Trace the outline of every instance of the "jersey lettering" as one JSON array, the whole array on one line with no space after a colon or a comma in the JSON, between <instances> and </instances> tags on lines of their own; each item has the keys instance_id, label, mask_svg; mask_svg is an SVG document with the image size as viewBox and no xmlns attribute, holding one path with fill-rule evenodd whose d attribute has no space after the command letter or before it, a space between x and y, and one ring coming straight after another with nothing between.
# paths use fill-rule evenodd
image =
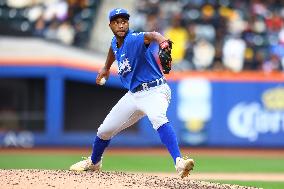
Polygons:
<instances>
[{"instance_id":1,"label":"jersey lettering","mask_svg":"<svg viewBox=\"0 0 284 189\"><path fill-rule=\"evenodd\" d=\"M130 63L128 59L129 58L125 58L124 60L119 63L118 74L122 76L124 76L128 73L132 71L131 65L128 63Z\"/></svg>"}]
</instances>

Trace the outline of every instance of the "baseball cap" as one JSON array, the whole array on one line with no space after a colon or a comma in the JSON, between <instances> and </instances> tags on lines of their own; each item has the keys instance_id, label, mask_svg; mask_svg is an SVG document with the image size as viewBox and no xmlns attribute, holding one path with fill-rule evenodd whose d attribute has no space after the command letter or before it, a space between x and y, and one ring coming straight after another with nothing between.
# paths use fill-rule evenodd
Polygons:
<instances>
[{"instance_id":1,"label":"baseball cap","mask_svg":"<svg viewBox=\"0 0 284 189\"><path fill-rule=\"evenodd\" d=\"M114 18L118 16L122 16L127 18L128 20L130 16L127 10L120 8L116 8L112 10L111 10L109 14L109 21L110 21Z\"/></svg>"}]
</instances>

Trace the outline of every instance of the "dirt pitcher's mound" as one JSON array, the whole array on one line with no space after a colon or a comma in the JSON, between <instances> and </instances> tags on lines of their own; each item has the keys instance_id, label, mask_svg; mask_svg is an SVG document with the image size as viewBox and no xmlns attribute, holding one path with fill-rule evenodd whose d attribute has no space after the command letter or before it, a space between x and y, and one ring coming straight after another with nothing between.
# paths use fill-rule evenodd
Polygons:
<instances>
[{"instance_id":1,"label":"dirt pitcher's mound","mask_svg":"<svg viewBox=\"0 0 284 189\"><path fill-rule=\"evenodd\" d=\"M21 170L0 170L0 188L13 189L48 188L69 188L84 189L88 188L103 189L139 188L140 189L162 189L166 188L177 189L247 189L253 189L253 187L248 187L233 185L215 183L193 180L189 180L189 177L185 179L155 176L155 175L118 172L75 172L64 170L27 170L29 169Z\"/></svg>"}]
</instances>

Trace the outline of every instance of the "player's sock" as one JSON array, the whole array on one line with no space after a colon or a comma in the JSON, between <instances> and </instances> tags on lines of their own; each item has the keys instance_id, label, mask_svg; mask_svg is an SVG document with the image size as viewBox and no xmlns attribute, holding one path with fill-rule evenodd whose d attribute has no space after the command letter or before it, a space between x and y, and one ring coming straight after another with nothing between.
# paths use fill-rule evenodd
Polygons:
<instances>
[{"instance_id":1,"label":"player's sock","mask_svg":"<svg viewBox=\"0 0 284 189\"><path fill-rule=\"evenodd\" d=\"M100 139L97 135L96 137L93 144L93 149L91 157L91 159L93 163L94 164L95 164L100 161L103 153L106 147L109 145L110 141L111 140L104 140Z\"/></svg>"},{"instance_id":2,"label":"player's sock","mask_svg":"<svg viewBox=\"0 0 284 189\"><path fill-rule=\"evenodd\" d=\"M169 122L159 127L157 130L159 134L160 138L162 142L167 148L173 159L175 163L177 157L181 157L181 155L178 144L176 135L172 127Z\"/></svg>"}]
</instances>

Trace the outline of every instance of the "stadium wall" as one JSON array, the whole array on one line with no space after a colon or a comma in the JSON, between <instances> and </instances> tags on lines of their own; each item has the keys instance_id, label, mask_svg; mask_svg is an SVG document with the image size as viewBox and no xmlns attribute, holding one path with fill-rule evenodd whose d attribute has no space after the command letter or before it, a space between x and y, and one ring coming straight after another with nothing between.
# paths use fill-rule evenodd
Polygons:
<instances>
[{"instance_id":1,"label":"stadium wall","mask_svg":"<svg viewBox=\"0 0 284 189\"><path fill-rule=\"evenodd\" d=\"M240 73L224 72L189 72L185 73L173 73L168 76L168 82L172 90L172 100L168 112L168 116L174 126L182 146L210 146L233 147L284 147L284 77L283 73L244 72ZM113 70L110 78L105 86L97 86L94 82L100 67L85 67L80 64L60 62L58 65L53 62L37 63L8 62L2 61L0 69L0 83L9 79L26 79L43 80L44 90L44 121L42 130L30 129L26 127L14 129L0 128L0 143L1 147L16 146L22 147L45 146L90 146L93 140L100 123L115 103L126 92L122 88L118 77ZM161 146L158 136L152 128L148 119L144 118L133 127L124 131L113 139L111 145L116 146Z\"/></svg>"}]
</instances>

